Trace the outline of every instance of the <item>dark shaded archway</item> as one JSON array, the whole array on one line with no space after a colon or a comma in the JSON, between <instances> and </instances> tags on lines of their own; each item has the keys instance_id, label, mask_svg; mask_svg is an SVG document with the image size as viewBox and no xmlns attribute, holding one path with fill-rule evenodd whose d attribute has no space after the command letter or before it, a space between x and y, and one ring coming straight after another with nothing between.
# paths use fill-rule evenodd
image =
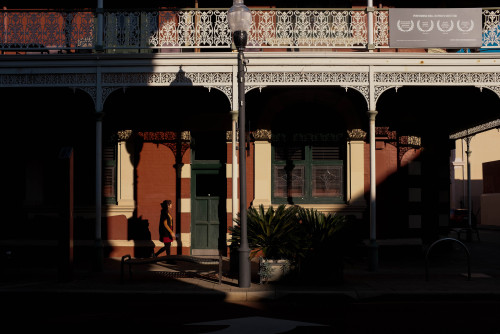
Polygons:
<instances>
[{"instance_id":1,"label":"dark shaded archway","mask_svg":"<svg viewBox=\"0 0 500 334\"><path fill-rule=\"evenodd\" d=\"M179 208L182 200L188 200L191 179L181 179L182 166L191 161L195 134L200 133L207 134L213 133L215 137L225 138L225 132L231 129L231 119L229 101L223 93L217 90L209 90L203 87L183 86L157 87L136 87L116 90L107 100L105 107L106 117L104 123L106 137L113 138L120 130L131 130L131 137L126 140L126 149L131 158L134 171L133 182L133 198L135 205L133 216L129 219L126 240L134 240L136 256L148 256L151 252L150 248L154 246L151 240L157 240L160 203L166 199L172 200L175 214L175 226L176 234L187 233L189 228L189 220ZM184 246L179 238L177 252L181 253ZM225 140L222 144L225 153Z\"/></svg>"},{"instance_id":2,"label":"dark shaded archway","mask_svg":"<svg viewBox=\"0 0 500 334\"><path fill-rule=\"evenodd\" d=\"M428 242L434 241L447 222L450 208L450 154L455 142L449 139L450 134L499 118L500 114L500 98L490 90L471 87L407 87L386 91L378 100L376 125L380 129L385 128L387 132L395 134L395 138L386 138L378 133L379 148L397 147L400 138L407 136L419 137L421 151L409 165L403 165L399 159L396 172L381 181L378 175L377 200L378 233L380 237L396 235L405 229L409 235L422 236ZM412 228L412 218L417 220ZM380 162L378 158L377 163L378 169Z\"/></svg>"},{"instance_id":3,"label":"dark shaded archway","mask_svg":"<svg viewBox=\"0 0 500 334\"><path fill-rule=\"evenodd\" d=\"M3 155L4 193L9 195L4 199L4 221L2 233L4 239L34 240L42 243L57 240L59 230L58 226L61 210L67 210L69 193L63 190L68 173L67 166L60 160L60 154L63 148L72 148L74 159L74 236L75 240L92 239L95 224L86 220L87 215L93 206L95 191L95 119L93 102L89 95L83 91L66 88L1 88L0 92L4 96L2 109L10 115L2 133ZM34 250L28 247L19 247L18 252L32 255ZM41 247L35 251L40 254L50 251L49 247Z\"/></svg>"}]
</instances>

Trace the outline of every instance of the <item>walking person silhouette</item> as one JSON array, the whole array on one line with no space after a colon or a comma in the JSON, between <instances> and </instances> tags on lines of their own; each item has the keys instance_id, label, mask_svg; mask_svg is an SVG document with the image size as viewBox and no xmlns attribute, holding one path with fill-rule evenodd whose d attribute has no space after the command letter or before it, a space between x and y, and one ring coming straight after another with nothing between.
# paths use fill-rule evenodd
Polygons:
<instances>
[{"instance_id":1,"label":"walking person silhouette","mask_svg":"<svg viewBox=\"0 0 500 334\"><path fill-rule=\"evenodd\" d=\"M175 237L173 230L173 219L171 215L170 216L170 212L172 205L172 200L166 200L161 203L162 210L161 211L159 226L159 241L164 243L164 247L163 247L157 252L153 254L153 257L157 257L160 254L165 251L167 256L170 255L170 251L171 245Z\"/></svg>"}]
</instances>

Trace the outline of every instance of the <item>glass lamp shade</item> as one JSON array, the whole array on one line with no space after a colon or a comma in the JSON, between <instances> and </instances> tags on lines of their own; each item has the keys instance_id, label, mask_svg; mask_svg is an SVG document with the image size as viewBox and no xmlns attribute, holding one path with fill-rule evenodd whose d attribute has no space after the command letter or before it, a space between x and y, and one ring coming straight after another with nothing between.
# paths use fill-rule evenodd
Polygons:
<instances>
[{"instance_id":1,"label":"glass lamp shade","mask_svg":"<svg viewBox=\"0 0 500 334\"><path fill-rule=\"evenodd\" d=\"M248 32L250 28L252 22L252 18L251 11L244 5L243 0L233 0L233 6L229 9L227 14L229 26L232 32L241 31Z\"/></svg>"}]
</instances>

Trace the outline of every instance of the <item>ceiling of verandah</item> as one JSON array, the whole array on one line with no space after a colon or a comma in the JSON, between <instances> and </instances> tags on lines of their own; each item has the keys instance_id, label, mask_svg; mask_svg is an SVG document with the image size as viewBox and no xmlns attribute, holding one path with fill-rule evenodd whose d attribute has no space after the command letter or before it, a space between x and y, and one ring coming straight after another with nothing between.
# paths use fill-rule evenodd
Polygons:
<instances>
[{"instance_id":1,"label":"ceiling of verandah","mask_svg":"<svg viewBox=\"0 0 500 334\"><path fill-rule=\"evenodd\" d=\"M389 126L394 130L398 130L401 134L422 136L426 133L439 131L446 135L485 123L500 118L500 97L489 89L480 89L476 87L454 86L407 86L396 89L391 89L382 94L377 103L378 114L376 120L378 126Z\"/></svg>"}]
</instances>

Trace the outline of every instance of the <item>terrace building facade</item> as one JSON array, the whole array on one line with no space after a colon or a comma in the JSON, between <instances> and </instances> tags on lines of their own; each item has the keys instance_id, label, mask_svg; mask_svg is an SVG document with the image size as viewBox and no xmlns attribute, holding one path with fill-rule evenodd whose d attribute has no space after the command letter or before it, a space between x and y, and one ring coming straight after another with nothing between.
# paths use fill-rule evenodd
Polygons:
<instances>
[{"instance_id":1,"label":"terrace building facade","mask_svg":"<svg viewBox=\"0 0 500 334\"><path fill-rule=\"evenodd\" d=\"M72 221L67 234L74 240L75 254L86 254L98 245L108 257L146 256L163 245L157 240L162 201L172 199L176 238L172 252L180 254L227 253L228 227L232 226L241 206L295 205L350 216L364 237L374 242L381 238L419 238L430 243L450 222L450 152L454 143L451 134L487 122L497 129L500 106L500 59L495 52L482 52L500 48L500 9L481 6L483 47L460 52L456 49L390 47L390 9L398 4L348 1L343 6L310 8L285 8L278 2L247 2L252 11L253 21L245 54L246 64L247 144L240 148L237 141L238 100L237 63L226 15L230 2L218 8L200 8L198 3L173 2L166 8L151 2L150 9L116 8L82 2L81 9L51 9L4 8L0 46L0 88L9 125L4 132L6 176L9 191L5 245L27 244L37 247L57 244L61 227ZM238 150L246 150L247 203L238 202Z\"/></svg>"}]
</instances>

